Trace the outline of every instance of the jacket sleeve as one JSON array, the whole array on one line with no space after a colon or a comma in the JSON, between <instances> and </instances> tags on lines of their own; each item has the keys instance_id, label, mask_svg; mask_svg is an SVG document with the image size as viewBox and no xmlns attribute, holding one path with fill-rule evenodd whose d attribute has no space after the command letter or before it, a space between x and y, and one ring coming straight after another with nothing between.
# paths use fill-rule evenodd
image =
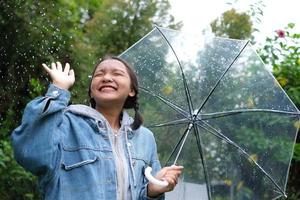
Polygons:
<instances>
[{"instance_id":1,"label":"jacket sleeve","mask_svg":"<svg viewBox=\"0 0 300 200\"><path fill-rule=\"evenodd\" d=\"M15 158L19 164L29 171L38 176L43 176L44 180L51 177L57 167L60 160L59 146L60 142L60 137L57 132L57 128L62 121L63 110L67 107L70 97L69 91L61 89L52 84L51 83L45 96L37 98L28 103L24 111L21 125L12 132L11 139Z\"/></svg>"},{"instance_id":2,"label":"jacket sleeve","mask_svg":"<svg viewBox=\"0 0 300 200\"><path fill-rule=\"evenodd\" d=\"M152 150L151 155L151 161L150 165L152 168L152 174L154 175L161 169L161 165L157 155L157 148L156 144L155 139L152 133L151 134L152 138L149 140L153 142L153 145L150 145L154 147ZM148 192L148 180L146 180L146 183L141 190L140 197L139 199L148 200L164 200L165 198L165 194L163 194L155 198L151 198L147 196ZM146 179L146 177L143 178Z\"/></svg>"}]
</instances>

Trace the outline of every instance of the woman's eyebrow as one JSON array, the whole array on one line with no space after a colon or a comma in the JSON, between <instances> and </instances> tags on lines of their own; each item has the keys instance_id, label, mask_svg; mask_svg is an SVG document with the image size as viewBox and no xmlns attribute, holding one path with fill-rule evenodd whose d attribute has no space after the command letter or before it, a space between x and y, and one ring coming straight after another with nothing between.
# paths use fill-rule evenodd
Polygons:
<instances>
[{"instance_id":1,"label":"woman's eyebrow","mask_svg":"<svg viewBox=\"0 0 300 200\"><path fill-rule=\"evenodd\" d=\"M126 73L125 70L121 69L114 69L111 71L115 72L119 72Z\"/></svg>"},{"instance_id":2,"label":"woman's eyebrow","mask_svg":"<svg viewBox=\"0 0 300 200\"><path fill-rule=\"evenodd\" d=\"M114 72L119 72L126 73L126 70L121 68L109 67L111 68L105 68L107 69L100 68L96 69L95 74L101 72L109 71Z\"/></svg>"},{"instance_id":3,"label":"woman's eyebrow","mask_svg":"<svg viewBox=\"0 0 300 200\"><path fill-rule=\"evenodd\" d=\"M103 69L97 69L94 74L101 72L103 72Z\"/></svg>"}]
</instances>

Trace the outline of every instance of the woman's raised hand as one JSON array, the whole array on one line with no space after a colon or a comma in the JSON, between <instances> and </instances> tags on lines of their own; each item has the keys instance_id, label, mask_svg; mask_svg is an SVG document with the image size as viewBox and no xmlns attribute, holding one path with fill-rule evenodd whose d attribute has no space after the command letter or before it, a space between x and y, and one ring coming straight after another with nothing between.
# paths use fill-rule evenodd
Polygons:
<instances>
[{"instance_id":1,"label":"woman's raised hand","mask_svg":"<svg viewBox=\"0 0 300 200\"><path fill-rule=\"evenodd\" d=\"M61 63L59 62L55 62L57 63L51 63L51 69L45 64L43 63L42 65L43 67L47 72L50 76L52 80L52 83L60 88L68 90L68 89L72 87L75 81L75 76L74 71L72 68L70 71L70 67L69 63L66 63L64 69L63 68Z\"/></svg>"}]
</instances>

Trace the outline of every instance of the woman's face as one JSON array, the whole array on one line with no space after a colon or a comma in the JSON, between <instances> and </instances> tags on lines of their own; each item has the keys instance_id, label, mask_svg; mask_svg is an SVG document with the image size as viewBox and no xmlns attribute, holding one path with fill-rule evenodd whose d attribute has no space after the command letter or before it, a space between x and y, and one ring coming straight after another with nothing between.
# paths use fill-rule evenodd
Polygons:
<instances>
[{"instance_id":1,"label":"woman's face","mask_svg":"<svg viewBox=\"0 0 300 200\"><path fill-rule=\"evenodd\" d=\"M119 105L123 106L124 103L128 96L134 96L135 92L131 86L131 81L126 66L121 62L117 60L113 59L109 59L101 62L97 67L94 74L91 84L91 97L96 101L96 106L115 105Z\"/></svg>"}]
</instances>

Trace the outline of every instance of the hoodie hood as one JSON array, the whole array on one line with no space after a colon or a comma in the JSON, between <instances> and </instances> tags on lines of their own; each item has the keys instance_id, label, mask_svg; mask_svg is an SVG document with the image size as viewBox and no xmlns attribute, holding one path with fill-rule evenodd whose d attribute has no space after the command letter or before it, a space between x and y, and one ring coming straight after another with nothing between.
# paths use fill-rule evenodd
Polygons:
<instances>
[{"instance_id":1,"label":"hoodie hood","mask_svg":"<svg viewBox=\"0 0 300 200\"><path fill-rule=\"evenodd\" d=\"M66 108L65 112L70 112L74 114L83 116L94 119L94 120L99 121L105 124L107 123L108 125L108 122L104 116L99 112L93 108L89 106L83 105L77 104L79 105L71 105ZM125 111L123 109L122 114L121 126L129 126L129 129L131 129L130 126L133 122L133 118L129 116L129 114Z\"/></svg>"}]
</instances>

